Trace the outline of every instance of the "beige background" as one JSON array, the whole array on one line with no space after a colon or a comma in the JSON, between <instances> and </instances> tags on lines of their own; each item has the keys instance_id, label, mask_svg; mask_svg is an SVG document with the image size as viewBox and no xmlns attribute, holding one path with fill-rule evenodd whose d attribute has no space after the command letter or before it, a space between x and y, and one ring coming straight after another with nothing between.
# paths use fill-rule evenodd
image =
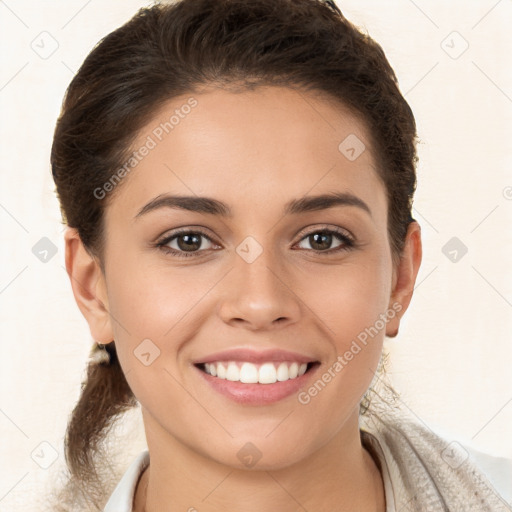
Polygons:
<instances>
[{"instance_id":1,"label":"beige background","mask_svg":"<svg viewBox=\"0 0 512 512\"><path fill-rule=\"evenodd\" d=\"M392 355L392 378L406 405L429 425L478 449L512 459L512 371L512 275L509 268L512 260L512 70L510 66L512 2L504 0L415 0L341 0L337 2L349 19L365 29L382 45L399 78L400 85L415 114L421 140L418 188L414 212L423 229L424 257L413 302L397 338L387 341ZM39 510L34 497L42 494L51 472L63 463L62 440L68 416L78 396L84 365L92 341L86 324L74 302L64 264L62 228L49 165L52 133L66 86L96 41L130 18L144 2L133 0L35 2L9 0L0 3L0 34L3 60L0 67L1 149L0 223L1 227L0 324L3 355L0 364L0 511ZM126 429L132 433L126 453L127 462L145 446L137 414L131 414ZM55 244L58 252L44 264L31 250L45 236ZM453 236L467 247L467 255L449 253L454 247L443 248ZM49 470L41 467L54 461Z\"/></svg>"}]
</instances>

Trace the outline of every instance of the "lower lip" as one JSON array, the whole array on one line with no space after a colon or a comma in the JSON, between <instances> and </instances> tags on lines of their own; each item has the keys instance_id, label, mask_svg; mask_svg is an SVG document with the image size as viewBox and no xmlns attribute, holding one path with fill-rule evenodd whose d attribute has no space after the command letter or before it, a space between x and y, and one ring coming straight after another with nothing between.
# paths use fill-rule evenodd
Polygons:
<instances>
[{"instance_id":1,"label":"lower lip","mask_svg":"<svg viewBox=\"0 0 512 512\"><path fill-rule=\"evenodd\" d=\"M280 381L270 384L247 384L237 381L232 381L215 377L207 373L196 367L195 368L212 388L218 392L240 404L257 405L264 405L276 402L299 392L299 391L316 371L319 365L315 363L307 372L300 376L286 381Z\"/></svg>"}]
</instances>

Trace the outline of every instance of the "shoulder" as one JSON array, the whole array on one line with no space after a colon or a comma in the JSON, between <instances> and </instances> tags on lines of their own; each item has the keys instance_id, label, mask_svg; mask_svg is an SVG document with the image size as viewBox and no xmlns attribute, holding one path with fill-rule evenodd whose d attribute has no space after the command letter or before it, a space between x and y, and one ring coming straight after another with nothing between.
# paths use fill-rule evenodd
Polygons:
<instances>
[{"instance_id":1,"label":"shoulder","mask_svg":"<svg viewBox=\"0 0 512 512\"><path fill-rule=\"evenodd\" d=\"M132 512L132 505L136 487L139 479L145 469L149 464L149 450L144 450L135 458L124 474L113 492L104 508L103 512Z\"/></svg>"},{"instance_id":2,"label":"shoulder","mask_svg":"<svg viewBox=\"0 0 512 512\"><path fill-rule=\"evenodd\" d=\"M449 446L461 453L462 458L467 457L487 478L492 485L504 499L510 504L512 504L512 459L485 452L478 449L466 440L454 440L455 436L446 430L434 425L433 429L441 438L447 441Z\"/></svg>"},{"instance_id":3,"label":"shoulder","mask_svg":"<svg viewBox=\"0 0 512 512\"><path fill-rule=\"evenodd\" d=\"M427 510L475 510L512 511L510 486L512 467L512 460L486 454L453 439L445 433L437 432L424 423L398 411L388 414L373 414L368 418L361 418L361 438L364 445L371 448L380 460L384 482L389 490L387 498L388 503L393 503L397 510L410 510L413 503Z\"/></svg>"}]
</instances>

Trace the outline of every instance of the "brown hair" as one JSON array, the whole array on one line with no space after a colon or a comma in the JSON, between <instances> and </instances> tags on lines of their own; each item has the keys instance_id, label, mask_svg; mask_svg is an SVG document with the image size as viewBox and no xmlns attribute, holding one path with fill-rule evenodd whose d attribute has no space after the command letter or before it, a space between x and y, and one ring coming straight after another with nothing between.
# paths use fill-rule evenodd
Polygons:
<instances>
[{"instance_id":1,"label":"brown hair","mask_svg":"<svg viewBox=\"0 0 512 512\"><path fill-rule=\"evenodd\" d=\"M64 222L77 229L83 244L92 255L97 256L103 269L103 211L122 183L104 198L97 197L94 191L103 186L128 158L134 138L162 104L179 95L188 94L210 85L230 90L276 85L321 93L348 108L366 124L380 177L386 186L388 201L388 230L394 263L400 256L411 216L412 200L416 184L416 128L413 113L399 90L396 77L380 46L346 19L337 8L319 0L181 0L176 3L143 8L128 22L102 39L87 57L68 88L55 131L51 155L52 170ZM111 357L110 365L89 364L79 400L69 420L65 441L66 461L70 471L68 494L83 493L99 511L107 499L95 482L99 445L121 413L137 404L116 357L115 346L112 342L108 347ZM58 510L69 510L62 503ZM363 400L361 413L367 408Z\"/></svg>"}]
</instances>

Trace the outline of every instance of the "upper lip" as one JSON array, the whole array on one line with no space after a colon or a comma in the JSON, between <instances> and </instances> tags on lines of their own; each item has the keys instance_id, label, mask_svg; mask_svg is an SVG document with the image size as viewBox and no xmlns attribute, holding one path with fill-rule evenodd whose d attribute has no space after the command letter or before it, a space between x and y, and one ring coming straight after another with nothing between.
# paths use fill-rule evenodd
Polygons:
<instances>
[{"instance_id":1,"label":"upper lip","mask_svg":"<svg viewBox=\"0 0 512 512\"><path fill-rule=\"evenodd\" d=\"M257 350L245 348L238 348L218 352L208 355L194 361L193 364L209 363L221 361L241 361L250 362L256 364L273 361L280 362L290 361L291 362L306 363L315 362L316 358L294 352L277 349Z\"/></svg>"}]
</instances>

